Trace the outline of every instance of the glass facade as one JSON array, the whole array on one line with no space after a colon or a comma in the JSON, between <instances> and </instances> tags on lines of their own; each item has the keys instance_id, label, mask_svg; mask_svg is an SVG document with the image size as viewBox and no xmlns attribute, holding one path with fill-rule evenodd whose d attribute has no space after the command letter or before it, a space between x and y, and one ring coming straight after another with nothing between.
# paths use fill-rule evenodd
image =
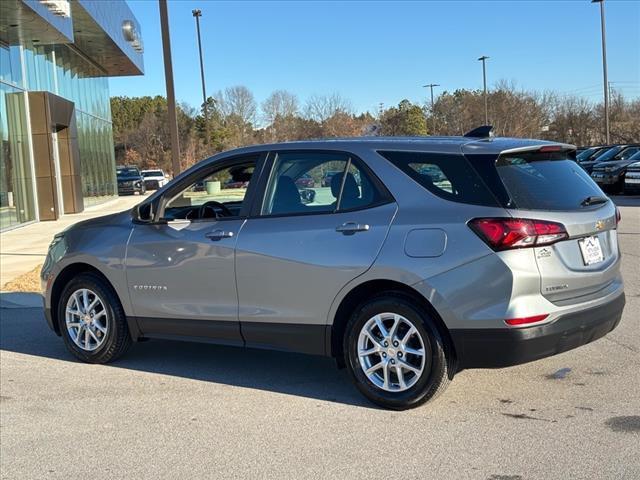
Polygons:
<instances>
[{"instance_id":1,"label":"glass facade","mask_svg":"<svg viewBox=\"0 0 640 480\"><path fill-rule=\"evenodd\" d=\"M0 231L19 224L35 220L35 207L32 170L26 111L26 93L22 90L0 83Z\"/></svg>"},{"instance_id":2,"label":"glass facade","mask_svg":"<svg viewBox=\"0 0 640 480\"><path fill-rule=\"evenodd\" d=\"M33 176L29 136L27 91L47 91L74 102L80 160L83 197L85 206L98 203L117 195L117 189L108 86L108 79L103 72L97 71L98 67L83 58L66 45L51 45L26 48L20 45L10 46L0 44L0 131L2 146L0 161L0 229L9 228L17 224L35 220L35 204L32 180Z\"/></svg>"}]
</instances>

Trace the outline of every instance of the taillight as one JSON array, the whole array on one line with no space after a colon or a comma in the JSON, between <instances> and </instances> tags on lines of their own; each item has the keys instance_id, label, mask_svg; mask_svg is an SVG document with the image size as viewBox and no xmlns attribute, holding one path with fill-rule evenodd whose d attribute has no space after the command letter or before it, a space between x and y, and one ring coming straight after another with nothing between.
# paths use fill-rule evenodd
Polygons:
<instances>
[{"instance_id":1,"label":"taillight","mask_svg":"<svg viewBox=\"0 0 640 480\"><path fill-rule=\"evenodd\" d=\"M616 226L620 223L621 219L621 214L620 209L616 206L615 210L616 218Z\"/></svg>"},{"instance_id":2,"label":"taillight","mask_svg":"<svg viewBox=\"0 0 640 480\"><path fill-rule=\"evenodd\" d=\"M477 234L493 249L497 251L512 249L549 245L569 237L564 225L559 223L541 220L508 218L478 218L472 220L468 223L471 229Z\"/></svg>"},{"instance_id":3,"label":"taillight","mask_svg":"<svg viewBox=\"0 0 640 480\"><path fill-rule=\"evenodd\" d=\"M523 325L540 322L544 320L548 317L548 314L537 315L528 317L524 317L508 319L505 320L505 323L511 326Z\"/></svg>"}]
</instances>

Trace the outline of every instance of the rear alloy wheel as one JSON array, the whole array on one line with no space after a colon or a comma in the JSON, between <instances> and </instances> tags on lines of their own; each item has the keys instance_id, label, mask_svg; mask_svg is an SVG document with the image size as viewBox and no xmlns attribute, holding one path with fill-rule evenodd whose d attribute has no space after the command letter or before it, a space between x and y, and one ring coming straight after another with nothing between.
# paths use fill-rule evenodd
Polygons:
<instances>
[{"instance_id":1,"label":"rear alloy wheel","mask_svg":"<svg viewBox=\"0 0 640 480\"><path fill-rule=\"evenodd\" d=\"M131 339L124 311L116 294L108 283L99 275L92 273L82 273L71 280L64 288L58 303L57 316L61 333L67 349L77 358L87 363L106 363L114 360L126 352L131 344Z\"/></svg>"},{"instance_id":2,"label":"rear alloy wheel","mask_svg":"<svg viewBox=\"0 0 640 480\"><path fill-rule=\"evenodd\" d=\"M358 340L358 354L361 368L371 383L388 392L399 392L411 388L418 380L425 370L426 356L425 343L420 334L410 321L398 314L386 312L374 316L365 323L361 329Z\"/></svg>"},{"instance_id":3,"label":"rear alloy wheel","mask_svg":"<svg viewBox=\"0 0 640 480\"><path fill-rule=\"evenodd\" d=\"M405 296L389 294L372 299L359 307L348 322L344 348L348 369L357 388L372 402L387 408L402 410L415 407L435 397L445 389L453 375L454 369L448 361L443 341L429 314Z\"/></svg>"}]
</instances>

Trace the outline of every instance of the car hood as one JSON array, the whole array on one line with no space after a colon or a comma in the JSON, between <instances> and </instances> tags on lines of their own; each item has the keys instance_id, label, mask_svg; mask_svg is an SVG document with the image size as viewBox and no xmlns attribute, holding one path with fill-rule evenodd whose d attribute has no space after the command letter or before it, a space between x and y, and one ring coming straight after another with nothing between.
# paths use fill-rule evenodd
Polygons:
<instances>
[{"instance_id":1,"label":"car hood","mask_svg":"<svg viewBox=\"0 0 640 480\"><path fill-rule=\"evenodd\" d=\"M613 167L617 169L619 168L623 168L633 163L627 160L620 160L618 161L613 161L599 162L596 166L595 165L593 170L595 171L599 171L603 170L608 167Z\"/></svg>"},{"instance_id":2,"label":"car hood","mask_svg":"<svg viewBox=\"0 0 640 480\"><path fill-rule=\"evenodd\" d=\"M124 211L86 220L76 223L67 228L64 232L73 232L84 229L91 228L99 228L107 226L119 226L130 225L132 219L130 210L126 210Z\"/></svg>"},{"instance_id":3,"label":"car hood","mask_svg":"<svg viewBox=\"0 0 640 480\"><path fill-rule=\"evenodd\" d=\"M140 180L143 178L140 176L119 176L118 178L117 176L117 181L131 181Z\"/></svg>"}]
</instances>

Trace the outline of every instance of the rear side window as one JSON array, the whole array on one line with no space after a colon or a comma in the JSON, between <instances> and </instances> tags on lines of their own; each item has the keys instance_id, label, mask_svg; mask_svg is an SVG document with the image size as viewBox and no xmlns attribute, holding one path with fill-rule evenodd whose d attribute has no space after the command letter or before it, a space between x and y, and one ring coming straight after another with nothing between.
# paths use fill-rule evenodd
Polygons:
<instances>
[{"instance_id":1,"label":"rear side window","mask_svg":"<svg viewBox=\"0 0 640 480\"><path fill-rule=\"evenodd\" d=\"M497 201L478 174L463 155L416 152L382 151L377 152L423 187L432 193L446 200L462 203L490 206L498 206Z\"/></svg>"},{"instance_id":2,"label":"rear side window","mask_svg":"<svg viewBox=\"0 0 640 480\"><path fill-rule=\"evenodd\" d=\"M488 156L470 156L471 161L505 207L532 210L579 210L583 201L590 196L603 196L602 192L585 171L568 156L567 152L523 152L502 155L497 158Z\"/></svg>"}]
</instances>

